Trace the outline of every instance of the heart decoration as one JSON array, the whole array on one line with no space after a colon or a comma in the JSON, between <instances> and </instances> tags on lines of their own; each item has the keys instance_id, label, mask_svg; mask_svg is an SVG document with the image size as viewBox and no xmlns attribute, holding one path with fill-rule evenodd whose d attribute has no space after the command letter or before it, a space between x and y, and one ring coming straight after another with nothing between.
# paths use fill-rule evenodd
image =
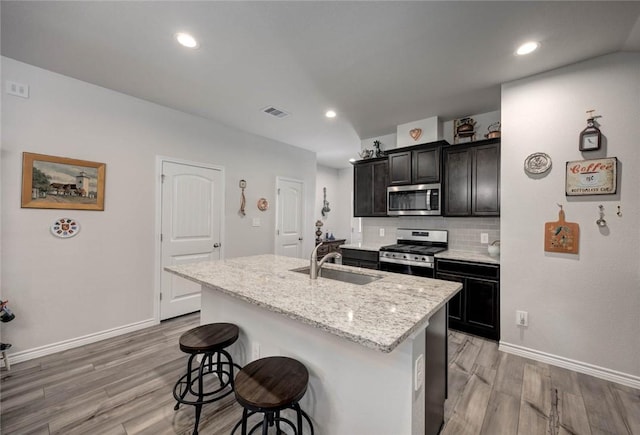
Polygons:
<instances>
[{"instance_id":1,"label":"heart decoration","mask_svg":"<svg viewBox=\"0 0 640 435\"><path fill-rule=\"evenodd\" d=\"M417 141L420 137L422 133L422 129L418 128L413 128L415 129L410 130L409 135L415 140L413 141Z\"/></svg>"}]
</instances>

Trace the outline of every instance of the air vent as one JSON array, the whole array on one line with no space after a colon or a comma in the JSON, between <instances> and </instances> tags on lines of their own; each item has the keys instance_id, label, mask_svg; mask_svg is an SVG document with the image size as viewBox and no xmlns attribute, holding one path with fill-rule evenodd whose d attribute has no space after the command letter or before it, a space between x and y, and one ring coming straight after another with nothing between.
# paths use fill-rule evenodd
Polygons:
<instances>
[{"instance_id":1,"label":"air vent","mask_svg":"<svg viewBox=\"0 0 640 435\"><path fill-rule=\"evenodd\" d=\"M286 112L282 110L276 108L272 106L265 107L267 108L262 109L263 112L269 114L278 118L283 118L289 116L289 113Z\"/></svg>"}]
</instances>

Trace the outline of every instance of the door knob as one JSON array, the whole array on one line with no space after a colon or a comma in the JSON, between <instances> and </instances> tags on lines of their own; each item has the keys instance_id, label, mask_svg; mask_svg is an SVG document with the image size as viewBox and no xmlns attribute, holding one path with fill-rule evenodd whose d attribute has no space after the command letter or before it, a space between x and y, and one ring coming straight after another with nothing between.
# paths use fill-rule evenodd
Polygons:
<instances>
[{"instance_id":1,"label":"door knob","mask_svg":"<svg viewBox=\"0 0 640 435\"><path fill-rule=\"evenodd\" d=\"M214 243L213 247L216 248L220 247L222 245L219 243Z\"/></svg>"},{"instance_id":2,"label":"door knob","mask_svg":"<svg viewBox=\"0 0 640 435\"><path fill-rule=\"evenodd\" d=\"M304 239L301 237L300 236L298 240L301 241Z\"/></svg>"}]
</instances>

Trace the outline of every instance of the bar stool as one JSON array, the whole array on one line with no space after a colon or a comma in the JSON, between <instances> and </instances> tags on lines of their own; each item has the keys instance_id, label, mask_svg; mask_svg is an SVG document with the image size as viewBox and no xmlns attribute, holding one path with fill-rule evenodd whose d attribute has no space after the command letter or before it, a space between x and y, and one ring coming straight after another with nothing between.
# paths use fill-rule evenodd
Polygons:
<instances>
[{"instance_id":1,"label":"bar stool","mask_svg":"<svg viewBox=\"0 0 640 435\"><path fill-rule=\"evenodd\" d=\"M281 423L285 423L293 429L295 435L303 435L303 426L302 417L306 419L310 429L310 435L314 434L313 426L309 417L300 407L298 403L307 390L309 376L306 367L295 359L279 356L273 356L256 360L248 364L238 372L235 381L235 394L237 402L244 407L242 418L234 427L231 433L233 435L241 425L241 435L247 435L248 418L257 413L263 413L263 419L252 426L248 433L253 434L258 428L262 427L262 434L267 435L269 427L276 426L276 435L285 434L281 430ZM296 412L297 420L296 425L290 420L280 415L280 411L291 408Z\"/></svg>"},{"instance_id":2,"label":"bar stool","mask_svg":"<svg viewBox=\"0 0 640 435\"><path fill-rule=\"evenodd\" d=\"M182 334L179 340L180 349L184 352L190 354L188 361L186 373L178 380L173 389L173 395L177 402L173 410L178 410L181 404L194 405L196 414L193 435L197 435L202 405L220 400L233 392L234 384L234 367L241 368L236 364L234 364L231 355L224 349L232 344L239 338L239 327L229 323L214 323L199 326ZM205 378L209 375L216 376L219 382L219 386L211 391L206 391ZM194 361L198 356L202 357L200 363ZM226 361L222 360L222 355Z\"/></svg>"}]
</instances>

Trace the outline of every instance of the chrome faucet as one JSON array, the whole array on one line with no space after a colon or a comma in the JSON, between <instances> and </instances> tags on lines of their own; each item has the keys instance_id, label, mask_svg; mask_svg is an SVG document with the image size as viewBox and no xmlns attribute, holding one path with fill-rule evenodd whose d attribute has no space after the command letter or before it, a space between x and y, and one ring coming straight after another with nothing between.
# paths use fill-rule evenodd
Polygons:
<instances>
[{"instance_id":1,"label":"chrome faucet","mask_svg":"<svg viewBox=\"0 0 640 435\"><path fill-rule=\"evenodd\" d=\"M322 258L319 263L317 260L317 250L323 243L321 242L316 246L312 252L310 260L310 266L309 271L310 279L316 279L320 273L321 269L325 262L332 258L341 258L341 254L337 252L333 252L329 253Z\"/></svg>"}]
</instances>

